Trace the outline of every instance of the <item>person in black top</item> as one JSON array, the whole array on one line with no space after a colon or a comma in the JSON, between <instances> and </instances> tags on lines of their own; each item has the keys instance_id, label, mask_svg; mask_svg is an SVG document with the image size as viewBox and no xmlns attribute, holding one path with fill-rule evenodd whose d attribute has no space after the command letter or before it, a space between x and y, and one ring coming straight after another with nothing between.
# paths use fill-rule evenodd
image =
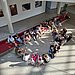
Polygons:
<instances>
[{"instance_id":1,"label":"person in black top","mask_svg":"<svg viewBox=\"0 0 75 75\"><path fill-rule=\"evenodd\" d=\"M54 52L55 48L54 50L54 45L50 45L50 47L49 52L48 52L50 57L53 58L54 58Z\"/></svg>"},{"instance_id":2,"label":"person in black top","mask_svg":"<svg viewBox=\"0 0 75 75\"><path fill-rule=\"evenodd\" d=\"M72 34L70 34L67 38L67 42L72 38Z\"/></svg>"}]
</instances>

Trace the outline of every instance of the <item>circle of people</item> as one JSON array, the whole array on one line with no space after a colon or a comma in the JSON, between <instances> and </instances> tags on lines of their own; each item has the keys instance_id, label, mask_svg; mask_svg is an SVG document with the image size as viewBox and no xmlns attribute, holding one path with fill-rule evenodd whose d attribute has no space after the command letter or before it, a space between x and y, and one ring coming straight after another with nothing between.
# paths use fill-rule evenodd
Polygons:
<instances>
[{"instance_id":1,"label":"circle of people","mask_svg":"<svg viewBox=\"0 0 75 75\"><path fill-rule=\"evenodd\" d=\"M19 34L16 34L14 37L11 35L8 36L7 42L11 44L14 44L15 48L15 54L19 57L24 61L28 63L28 64L40 66L38 65L44 65L44 64L49 62L51 58L52 60L55 56L55 53L58 52L59 52L60 46L66 44L72 37L72 33L68 35L67 36L67 31L66 27L60 30L59 30L62 25L62 21L63 17L65 20L70 18L70 17L67 12L64 13L62 13L58 16L57 17L53 17L52 19L42 22L38 25L25 31L24 30L24 35L23 36L19 36ZM51 33L53 40L50 44L49 51L48 52L41 55L39 55L39 53L37 51L33 52L28 52L27 49L25 49L19 46L16 42L18 42L20 44L25 45L26 44L33 39L34 41L38 39L36 38L40 38L47 30L51 30ZM59 17L62 16L61 18Z\"/></svg>"}]
</instances>

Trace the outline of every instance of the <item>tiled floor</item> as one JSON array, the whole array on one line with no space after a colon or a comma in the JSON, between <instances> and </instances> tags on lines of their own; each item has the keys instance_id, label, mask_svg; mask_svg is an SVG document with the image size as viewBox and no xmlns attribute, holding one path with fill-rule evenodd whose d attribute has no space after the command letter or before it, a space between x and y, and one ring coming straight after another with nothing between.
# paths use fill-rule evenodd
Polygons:
<instances>
[{"instance_id":1,"label":"tiled floor","mask_svg":"<svg viewBox=\"0 0 75 75\"><path fill-rule=\"evenodd\" d=\"M5 55L0 58L0 75L75 75L75 15L73 10L73 14L71 10L70 17L71 15L71 19L64 23L62 27L63 29L63 27L67 27L68 31L72 31L73 35L73 39L69 41L66 45L62 46L61 47L60 52L58 53L56 53L55 58L50 60L51 61L47 64L43 66L37 67L32 66L28 65L23 61L20 60L22 59L17 58L17 57L14 52L14 50L9 53ZM33 41L33 40L26 45L27 49L29 52L36 51L37 48L39 50L37 51L41 54L47 52L49 49L50 42L52 39L50 32L51 31L47 31L46 34L44 34L41 38L41 39L36 40L38 41ZM15 28L17 27L17 29L15 29L16 32L18 28L19 29L18 31L20 31L21 23L26 26L22 26L26 28L27 28L27 25L32 25L30 26L34 25L33 23L37 22L35 23L37 24L41 19L36 22L36 20L35 22L35 18L38 19L41 17L35 16L37 17L33 17L33 19L31 18L26 20L31 23L27 23L24 20L20 22L13 24ZM44 16L44 14L39 15L42 17L47 18L47 16L49 19L49 15L48 17L47 14L47 12ZM51 16L55 16L53 15L51 14ZM8 31L5 32L8 33ZM18 27L16 26L19 25ZM30 21L31 19L31 22ZM6 30L6 27L5 28Z\"/></svg>"}]
</instances>

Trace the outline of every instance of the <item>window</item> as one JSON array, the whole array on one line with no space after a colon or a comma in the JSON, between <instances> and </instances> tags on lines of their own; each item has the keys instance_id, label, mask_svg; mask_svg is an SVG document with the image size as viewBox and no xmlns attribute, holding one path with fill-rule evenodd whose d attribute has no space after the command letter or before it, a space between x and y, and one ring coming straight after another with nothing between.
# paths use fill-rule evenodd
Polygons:
<instances>
[{"instance_id":1,"label":"window","mask_svg":"<svg viewBox=\"0 0 75 75\"><path fill-rule=\"evenodd\" d=\"M35 8L42 6L42 1L35 1Z\"/></svg>"},{"instance_id":2,"label":"window","mask_svg":"<svg viewBox=\"0 0 75 75\"><path fill-rule=\"evenodd\" d=\"M26 3L28 4L23 4L22 6L22 10L25 11L26 10L30 10L30 3Z\"/></svg>"},{"instance_id":3,"label":"window","mask_svg":"<svg viewBox=\"0 0 75 75\"><path fill-rule=\"evenodd\" d=\"M0 17L3 17L4 15L2 9L0 9Z\"/></svg>"},{"instance_id":4,"label":"window","mask_svg":"<svg viewBox=\"0 0 75 75\"><path fill-rule=\"evenodd\" d=\"M18 14L17 9L17 5L15 4L8 6L10 7L10 11L12 16Z\"/></svg>"}]
</instances>

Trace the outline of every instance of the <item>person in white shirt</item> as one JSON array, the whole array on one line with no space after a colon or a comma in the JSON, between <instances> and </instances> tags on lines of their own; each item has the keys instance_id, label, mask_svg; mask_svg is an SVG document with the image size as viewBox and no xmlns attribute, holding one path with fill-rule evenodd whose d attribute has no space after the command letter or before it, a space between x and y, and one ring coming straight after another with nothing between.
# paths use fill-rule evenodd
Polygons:
<instances>
[{"instance_id":1,"label":"person in white shirt","mask_svg":"<svg viewBox=\"0 0 75 75\"><path fill-rule=\"evenodd\" d=\"M17 43L16 43L14 38L10 35L9 35L7 39L8 44L9 43L13 43L16 47L17 45Z\"/></svg>"}]
</instances>

